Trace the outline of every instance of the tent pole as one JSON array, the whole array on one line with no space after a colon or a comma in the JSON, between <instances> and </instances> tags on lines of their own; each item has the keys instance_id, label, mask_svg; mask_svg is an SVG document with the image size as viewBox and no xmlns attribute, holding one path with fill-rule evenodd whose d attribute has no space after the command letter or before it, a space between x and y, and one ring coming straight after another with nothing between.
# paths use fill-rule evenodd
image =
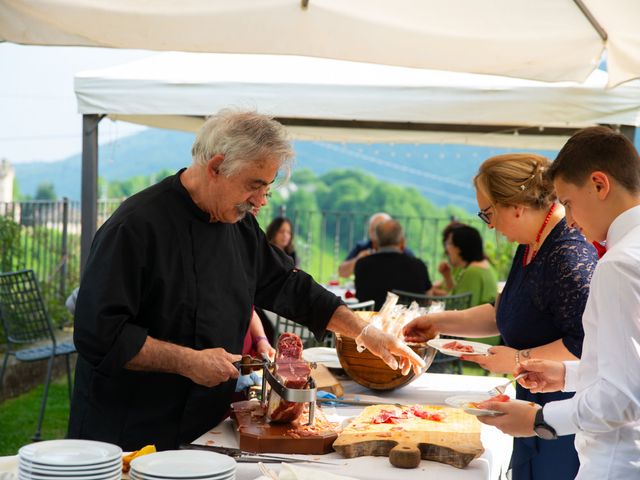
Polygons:
<instances>
[{"instance_id":1,"label":"tent pole","mask_svg":"<svg viewBox=\"0 0 640 480\"><path fill-rule=\"evenodd\" d=\"M92 240L97 228L97 200L98 178L98 125L102 116L94 114L84 114L83 119L82 144L82 176L81 199L81 260L80 269L81 277L84 270L90 250Z\"/></svg>"},{"instance_id":2,"label":"tent pole","mask_svg":"<svg viewBox=\"0 0 640 480\"><path fill-rule=\"evenodd\" d=\"M632 125L621 125L620 128L620 133L621 133L626 137L633 143L635 139L635 135L636 127Z\"/></svg>"}]
</instances>

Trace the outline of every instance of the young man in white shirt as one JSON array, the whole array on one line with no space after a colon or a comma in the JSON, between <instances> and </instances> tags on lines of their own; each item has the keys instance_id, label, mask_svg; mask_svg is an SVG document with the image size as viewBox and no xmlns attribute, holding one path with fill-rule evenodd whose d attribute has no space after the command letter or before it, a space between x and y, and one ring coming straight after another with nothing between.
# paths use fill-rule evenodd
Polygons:
<instances>
[{"instance_id":1,"label":"young man in white shirt","mask_svg":"<svg viewBox=\"0 0 640 480\"><path fill-rule=\"evenodd\" d=\"M523 437L536 435L551 440L560 435L576 434L575 443L581 464L577 479L623 479L640 478L640 159L632 143L622 135L604 127L591 127L576 133L563 148L548 172L553 181L559 201L565 206L568 223L580 229L590 241L606 243L606 251L595 270L583 319L585 333L582 358L579 362L556 362L536 359L521 363L515 373L530 372L520 383L534 392L577 391L572 399L549 403L542 409L538 405L517 401L489 403L486 408L503 412L501 417L479 417L481 421L514 436Z\"/></svg>"}]
</instances>

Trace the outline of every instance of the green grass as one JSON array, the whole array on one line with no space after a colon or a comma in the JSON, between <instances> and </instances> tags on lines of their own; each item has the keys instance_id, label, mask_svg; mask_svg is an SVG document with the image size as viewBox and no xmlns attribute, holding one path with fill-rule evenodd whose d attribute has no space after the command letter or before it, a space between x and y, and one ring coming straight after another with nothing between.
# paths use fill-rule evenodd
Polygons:
<instances>
[{"instance_id":1,"label":"green grass","mask_svg":"<svg viewBox=\"0 0 640 480\"><path fill-rule=\"evenodd\" d=\"M44 385L42 385L30 391L15 398L7 400L0 404L0 456L15 455L20 447L31 442L31 438L35 432ZM69 414L69 403L66 376L53 382L50 386L48 399L43 422L42 437L45 440L65 438Z\"/></svg>"}]
</instances>

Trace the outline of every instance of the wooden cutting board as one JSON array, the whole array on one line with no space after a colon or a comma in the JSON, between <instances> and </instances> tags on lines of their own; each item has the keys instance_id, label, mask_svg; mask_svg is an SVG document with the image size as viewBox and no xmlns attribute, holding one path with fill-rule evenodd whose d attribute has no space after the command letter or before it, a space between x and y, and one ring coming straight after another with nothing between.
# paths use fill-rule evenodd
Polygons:
<instances>
[{"instance_id":1,"label":"wooden cutting board","mask_svg":"<svg viewBox=\"0 0 640 480\"><path fill-rule=\"evenodd\" d=\"M435 461L451 465L458 468L463 468L484 452L480 437L481 425L477 419L461 410L448 407L420 405L421 410L444 413L446 417L441 421L423 419L410 414L408 419L395 420L398 423L372 423L372 419L380 415L383 410L400 409L389 405L368 406L358 417L345 428L333 445L337 452L348 458L360 456L389 456L390 463L397 467L406 468L416 468L422 459Z\"/></svg>"},{"instance_id":2,"label":"wooden cutting board","mask_svg":"<svg viewBox=\"0 0 640 480\"><path fill-rule=\"evenodd\" d=\"M310 431L304 427L308 419L308 414L304 412L299 421L282 424L270 424L263 414L263 408L258 401L242 401L231 404L232 417L236 425L239 436L239 446L241 450L258 453L318 454L329 453L333 451L332 445L337 437L336 429L337 425L327 422L320 408L316 405L316 425L323 427Z\"/></svg>"}]
</instances>

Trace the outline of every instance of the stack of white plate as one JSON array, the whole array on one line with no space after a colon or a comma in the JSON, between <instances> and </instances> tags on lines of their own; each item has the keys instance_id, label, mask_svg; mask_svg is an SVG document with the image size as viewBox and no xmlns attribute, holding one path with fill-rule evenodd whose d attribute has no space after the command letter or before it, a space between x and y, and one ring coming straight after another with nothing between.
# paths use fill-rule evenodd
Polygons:
<instances>
[{"instance_id":1,"label":"stack of white plate","mask_svg":"<svg viewBox=\"0 0 640 480\"><path fill-rule=\"evenodd\" d=\"M236 461L228 456L213 452L193 450L176 450L174 451L163 451L139 457L132 461L129 476L130 480L165 480L169 479L180 480L235 480Z\"/></svg>"},{"instance_id":2,"label":"stack of white plate","mask_svg":"<svg viewBox=\"0 0 640 480\"><path fill-rule=\"evenodd\" d=\"M120 480L122 476L122 451L120 447L107 443L85 440L53 440L35 443L22 447L19 451L18 480L59 480L63 478L77 480Z\"/></svg>"}]
</instances>

